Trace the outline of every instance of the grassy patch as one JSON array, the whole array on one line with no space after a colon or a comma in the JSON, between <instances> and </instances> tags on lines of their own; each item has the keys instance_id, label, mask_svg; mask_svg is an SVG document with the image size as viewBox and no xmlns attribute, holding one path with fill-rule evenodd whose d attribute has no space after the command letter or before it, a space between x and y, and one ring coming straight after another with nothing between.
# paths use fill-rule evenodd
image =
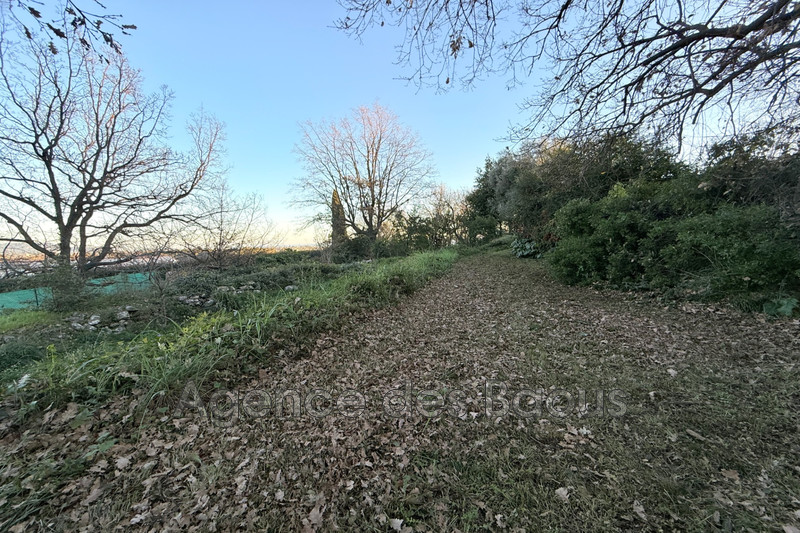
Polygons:
<instances>
[{"instance_id":1,"label":"grassy patch","mask_svg":"<svg viewBox=\"0 0 800 533\"><path fill-rule=\"evenodd\" d=\"M0 381L18 378L23 367L40 358L44 354L47 344L43 339L42 330L59 321L60 315L51 312L43 311L18 310L0 314L0 368Z\"/></svg>"},{"instance_id":2,"label":"grassy patch","mask_svg":"<svg viewBox=\"0 0 800 533\"><path fill-rule=\"evenodd\" d=\"M27 368L24 387L11 383L9 389L22 411L40 405L63 405L68 402L97 404L124 390L139 389L145 391L144 405L155 399L171 398L190 379L201 388L214 372L228 369L240 374L254 359L263 364L277 358L301 355L314 335L335 327L343 316L370 307L385 305L419 288L429 279L444 272L459 257L455 251L441 251L414 255L404 259L374 263L357 272L348 272L334 280L289 293L250 295L251 302L234 311L224 310L193 317L171 331L144 331L131 341L104 340L95 345L83 346L63 353L52 350L48 356Z\"/></svg>"},{"instance_id":3,"label":"grassy patch","mask_svg":"<svg viewBox=\"0 0 800 533\"><path fill-rule=\"evenodd\" d=\"M46 311L39 311L20 310L12 312L0 314L0 334L5 334L14 330L28 327L45 325L55 322L59 319L60 315Z\"/></svg>"}]
</instances>

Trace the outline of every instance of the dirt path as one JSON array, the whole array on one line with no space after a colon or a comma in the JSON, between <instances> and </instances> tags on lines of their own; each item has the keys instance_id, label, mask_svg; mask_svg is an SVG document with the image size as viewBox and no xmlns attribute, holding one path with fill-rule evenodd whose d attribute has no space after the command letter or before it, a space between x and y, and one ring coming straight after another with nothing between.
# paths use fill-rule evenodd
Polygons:
<instances>
[{"instance_id":1,"label":"dirt path","mask_svg":"<svg viewBox=\"0 0 800 533\"><path fill-rule=\"evenodd\" d=\"M219 386L240 398L236 413L207 395L201 395L204 410L190 406L144 426L141 442L119 442L98 459L90 474L64 488L52 507L52 529L84 528L97 531L133 525L145 530L271 530L416 531L673 529L774 528L797 522L800 457L796 435L800 402L797 388L800 321L776 321L700 305L666 308L656 302L616 292L565 287L548 279L541 265L495 254L466 257L448 274L395 307L352 318L343 329L320 338L312 356L261 369L258 379ZM104 429L101 421L83 425L68 437L54 437L70 417L51 421L47 438L61 438L64 446L79 446L80 434L92 435ZM16 451L25 454L44 437L29 435ZM130 419L111 430L122 434L133 423ZM283 398L281 412L263 407ZM293 397L300 397L299 413L289 409ZM488 382L494 402L484 401Z\"/></svg>"}]
</instances>

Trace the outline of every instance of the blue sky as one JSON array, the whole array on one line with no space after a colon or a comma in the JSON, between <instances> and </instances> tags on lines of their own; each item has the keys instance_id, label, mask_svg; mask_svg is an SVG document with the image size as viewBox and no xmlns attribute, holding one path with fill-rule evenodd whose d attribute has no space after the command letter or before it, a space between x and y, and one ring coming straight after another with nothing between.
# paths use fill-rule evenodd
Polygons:
<instances>
[{"instance_id":1,"label":"blue sky","mask_svg":"<svg viewBox=\"0 0 800 533\"><path fill-rule=\"evenodd\" d=\"M310 232L298 233L301 216L291 204L291 181L303 174L292 148L300 137L300 121L344 118L352 108L377 102L393 111L405 125L415 130L433 155L440 181L454 188L469 188L486 156L498 153L508 144L498 140L506 134L509 124L519 119L518 105L526 95L525 88L508 91L502 76L479 83L468 92L457 88L440 95L432 88L420 88L399 79L407 70L395 64L395 46L403 38L398 28L374 28L360 42L331 27L344 11L333 1L284 2L212 1L176 2L141 0L135 2L107 1L108 12L123 14L125 23L137 24L138 29L121 41L131 64L142 71L148 91L165 84L174 91L172 131L176 145L180 145L183 123L200 105L226 123L228 177L234 188L243 192L255 191L264 194L271 218L288 234L286 244L311 242Z\"/></svg>"}]
</instances>

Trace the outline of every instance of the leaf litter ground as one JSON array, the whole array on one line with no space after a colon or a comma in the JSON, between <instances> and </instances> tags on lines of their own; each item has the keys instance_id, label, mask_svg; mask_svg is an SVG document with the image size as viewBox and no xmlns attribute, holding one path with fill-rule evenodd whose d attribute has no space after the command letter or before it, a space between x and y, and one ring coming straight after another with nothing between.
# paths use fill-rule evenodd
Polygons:
<instances>
[{"instance_id":1,"label":"leaf litter ground","mask_svg":"<svg viewBox=\"0 0 800 533\"><path fill-rule=\"evenodd\" d=\"M568 531L647 530L796 531L800 524L800 320L775 320L696 303L670 306L633 294L560 285L549 278L542 264L494 253L466 257L446 275L395 306L352 317L341 330L321 335L307 357L280 360L252 376L220 376L216 391L188 392L180 409L150 409L143 419L135 415L136 399L128 397L98 408L72 405L20 427L7 427L3 436L0 503L5 528L15 531L212 530L325 531ZM236 393L241 402L235 410L229 400Z\"/></svg>"}]
</instances>

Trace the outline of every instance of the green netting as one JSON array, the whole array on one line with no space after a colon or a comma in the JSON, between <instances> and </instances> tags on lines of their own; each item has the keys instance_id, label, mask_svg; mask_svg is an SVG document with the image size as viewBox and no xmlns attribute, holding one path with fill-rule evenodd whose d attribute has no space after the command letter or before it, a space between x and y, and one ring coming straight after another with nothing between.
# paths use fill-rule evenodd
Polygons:
<instances>
[{"instance_id":1,"label":"green netting","mask_svg":"<svg viewBox=\"0 0 800 533\"><path fill-rule=\"evenodd\" d=\"M98 290L105 293L112 293L134 289L146 288L149 284L149 279L146 273L124 273L113 276L93 279L88 282L89 287L93 290Z\"/></svg>"},{"instance_id":2,"label":"green netting","mask_svg":"<svg viewBox=\"0 0 800 533\"><path fill-rule=\"evenodd\" d=\"M147 274L141 273L123 273L112 276L92 279L88 283L88 288L93 291L105 293L114 293L129 290L133 290L145 288L150 284ZM52 290L48 288L37 288L4 293L0 293L0 309L16 309L42 307L52 296Z\"/></svg>"},{"instance_id":3,"label":"green netting","mask_svg":"<svg viewBox=\"0 0 800 533\"><path fill-rule=\"evenodd\" d=\"M50 288L39 288L35 289L22 290L4 293L0 293L0 309L18 309L35 307L39 307L45 303L52 297L52 292Z\"/></svg>"}]
</instances>

